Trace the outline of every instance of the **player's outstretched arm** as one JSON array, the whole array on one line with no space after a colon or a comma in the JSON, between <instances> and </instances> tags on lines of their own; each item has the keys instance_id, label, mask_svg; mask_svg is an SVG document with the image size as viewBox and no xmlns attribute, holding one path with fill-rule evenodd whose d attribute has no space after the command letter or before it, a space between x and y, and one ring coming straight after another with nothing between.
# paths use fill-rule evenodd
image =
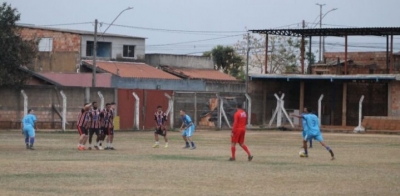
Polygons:
<instances>
[{"instance_id":1,"label":"player's outstretched arm","mask_svg":"<svg viewBox=\"0 0 400 196\"><path fill-rule=\"evenodd\" d=\"M302 118L304 117L301 115L292 114L291 116L293 117Z\"/></svg>"}]
</instances>

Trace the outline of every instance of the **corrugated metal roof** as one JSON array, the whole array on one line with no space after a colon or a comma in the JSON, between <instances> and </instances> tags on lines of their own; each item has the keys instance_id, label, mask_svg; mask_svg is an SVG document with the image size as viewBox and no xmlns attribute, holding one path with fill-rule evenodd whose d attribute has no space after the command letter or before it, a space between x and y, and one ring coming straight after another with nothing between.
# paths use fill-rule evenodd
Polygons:
<instances>
[{"instance_id":1,"label":"corrugated metal roof","mask_svg":"<svg viewBox=\"0 0 400 196\"><path fill-rule=\"evenodd\" d=\"M130 62L105 61L96 61L97 69L122 77L127 78L141 78L164 79L174 79L176 80L181 79L180 78L170 74L151 66L144 63ZM84 60L83 62L87 67L91 68L93 63L92 60Z\"/></svg>"},{"instance_id":2,"label":"corrugated metal roof","mask_svg":"<svg viewBox=\"0 0 400 196\"><path fill-rule=\"evenodd\" d=\"M49 72L45 73L37 73L40 75L51 80L56 82L62 86L83 87L91 87L92 85L92 74L90 73L56 73ZM106 73L100 73L96 74L96 87L111 87L111 80L112 74Z\"/></svg>"},{"instance_id":3,"label":"corrugated metal roof","mask_svg":"<svg viewBox=\"0 0 400 196\"><path fill-rule=\"evenodd\" d=\"M229 81L238 81L236 78L230 75L224 73L218 70L210 69L200 69L182 68L178 68L167 66L161 66L163 70L167 72L178 76L179 77L187 79L201 79L208 80Z\"/></svg>"},{"instance_id":4,"label":"corrugated metal roof","mask_svg":"<svg viewBox=\"0 0 400 196\"><path fill-rule=\"evenodd\" d=\"M352 28L320 28L298 29L260 29L248 30L254 33L268 34L271 35L292 36L301 37L302 35L307 37L310 36L346 36L344 35L351 36L372 36L395 35L400 35L400 27L356 27Z\"/></svg>"},{"instance_id":5,"label":"corrugated metal roof","mask_svg":"<svg viewBox=\"0 0 400 196\"><path fill-rule=\"evenodd\" d=\"M31 25L27 25L19 24L16 26L24 28L37 29L48 30L53 31L70 33L82 35L90 35L94 36L94 32L93 31L75 30L68 29L54 28ZM142 39L147 39L144 37L139 37L135 36L123 35L106 33L102 36L109 37L119 37L123 38ZM100 36L100 35L101 34L97 35Z\"/></svg>"},{"instance_id":6,"label":"corrugated metal roof","mask_svg":"<svg viewBox=\"0 0 400 196\"><path fill-rule=\"evenodd\" d=\"M363 75L359 74L355 75L314 75L302 74L304 75L298 74L289 75L273 74L249 74L250 80L257 79L276 79L297 80L400 80L400 75L379 74Z\"/></svg>"}]
</instances>

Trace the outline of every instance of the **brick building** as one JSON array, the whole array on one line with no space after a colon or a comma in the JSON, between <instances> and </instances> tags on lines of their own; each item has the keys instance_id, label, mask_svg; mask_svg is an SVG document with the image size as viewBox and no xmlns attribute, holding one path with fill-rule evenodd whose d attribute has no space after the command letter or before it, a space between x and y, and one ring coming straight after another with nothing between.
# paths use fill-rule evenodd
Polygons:
<instances>
[{"instance_id":1,"label":"brick building","mask_svg":"<svg viewBox=\"0 0 400 196\"><path fill-rule=\"evenodd\" d=\"M388 73L387 61L386 56L386 52L348 52L347 56L348 60L348 74L384 74ZM320 63L312 65L311 70L311 74L335 74L340 75L344 74L344 66L345 52L325 52L324 55L324 63ZM400 53L393 53L393 60L394 68L393 73L400 73ZM389 63L390 65L390 58Z\"/></svg>"},{"instance_id":2,"label":"brick building","mask_svg":"<svg viewBox=\"0 0 400 196\"><path fill-rule=\"evenodd\" d=\"M38 57L34 62L34 70L42 72L75 72L79 71L81 59L91 59L93 55L93 48L94 32L88 31L73 30L43 27L20 25L20 36L24 39L33 40L37 40L39 53ZM97 51L97 55L99 59L108 60L131 61L144 61L145 57L145 38L141 37L128 36L124 35L110 34L107 33L102 36L101 40L98 40Z\"/></svg>"}]
</instances>

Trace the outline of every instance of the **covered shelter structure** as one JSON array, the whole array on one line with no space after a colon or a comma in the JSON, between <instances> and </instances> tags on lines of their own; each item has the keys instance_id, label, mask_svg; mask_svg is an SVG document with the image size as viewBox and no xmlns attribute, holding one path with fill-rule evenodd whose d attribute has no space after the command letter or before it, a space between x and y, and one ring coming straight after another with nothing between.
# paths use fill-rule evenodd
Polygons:
<instances>
[{"instance_id":1,"label":"covered shelter structure","mask_svg":"<svg viewBox=\"0 0 400 196\"><path fill-rule=\"evenodd\" d=\"M286 36L301 37L301 73L304 73L305 49L305 38L309 38L309 46L311 52L311 43L312 37L328 36L337 37L344 37L344 41L345 59L342 60L345 62L344 69L344 74L347 74L347 66L348 36L386 36L386 43L387 65L387 73L392 73L393 67L394 67L393 60L393 36L400 35L400 27L368 27L364 28L326 28L304 29L270 29L248 30L253 33L264 34L266 35L265 68L265 73L267 73L268 51L268 36L273 35Z\"/></svg>"},{"instance_id":2,"label":"covered shelter structure","mask_svg":"<svg viewBox=\"0 0 400 196\"><path fill-rule=\"evenodd\" d=\"M266 35L265 74L251 74L248 76L250 93L258 96L262 103L262 116L264 124L271 116L276 104L276 100L274 94L285 93L285 108L303 111L304 107L310 107L317 111L318 107L318 100L323 94L321 121L322 125L339 126L350 126L354 127L358 125L359 100L364 95L362 116L379 116L383 118L388 117L400 117L400 96L397 92L400 87L400 83L398 75L392 74L394 66L393 59L393 36L400 35L400 27L377 28L329 28L307 29L276 29L250 30L250 32L262 34ZM348 62L347 56L348 40L348 36L386 36L386 74L363 74L349 75L347 70ZM310 38L309 45L311 49L311 38L321 36L327 36L344 37L344 43L345 59L339 59L344 62L343 68L343 72L337 75L316 75L306 74L304 66L305 56L305 39ZM301 74L268 74L267 70L268 54L268 35L290 36L301 37Z\"/></svg>"}]
</instances>

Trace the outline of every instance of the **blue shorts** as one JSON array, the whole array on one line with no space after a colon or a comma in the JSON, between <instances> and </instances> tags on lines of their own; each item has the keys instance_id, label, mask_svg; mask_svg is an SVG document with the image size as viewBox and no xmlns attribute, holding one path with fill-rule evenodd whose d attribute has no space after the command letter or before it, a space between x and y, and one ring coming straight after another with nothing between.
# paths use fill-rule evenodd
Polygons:
<instances>
[{"instance_id":1,"label":"blue shorts","mask_svg":"<svg viewBox=\"0 0 400 196\"><path fill-rule=\"evenodd\" d=\"M304 141L309 141L313 139L319 142L322 142L323 140L322 134L320 133L315 135L309 134L311 135L305 134L304 138L303 136Z\"/></svg>"},{"instance_id":2,"label":"blue shorts","mask_svg":"<svg viewBox=\"0 0 400 196\"><path fill-rule=\"evenodd\" d=\"M193 125L187 128L182 132L182 136L188 137L192 137L193 134L195 130L195 126Z\"/></svg>"},{"instance_id":3,"label":"blue shorts","mask_svg":"<svg viewBox=\"0 0 400 196\"><path fill-rule=\"evenodd\" d=\"M25 137L35 137L35 131L33 127L24 127L24 129L23 129Z\"/></svg>"}]
</instances>

